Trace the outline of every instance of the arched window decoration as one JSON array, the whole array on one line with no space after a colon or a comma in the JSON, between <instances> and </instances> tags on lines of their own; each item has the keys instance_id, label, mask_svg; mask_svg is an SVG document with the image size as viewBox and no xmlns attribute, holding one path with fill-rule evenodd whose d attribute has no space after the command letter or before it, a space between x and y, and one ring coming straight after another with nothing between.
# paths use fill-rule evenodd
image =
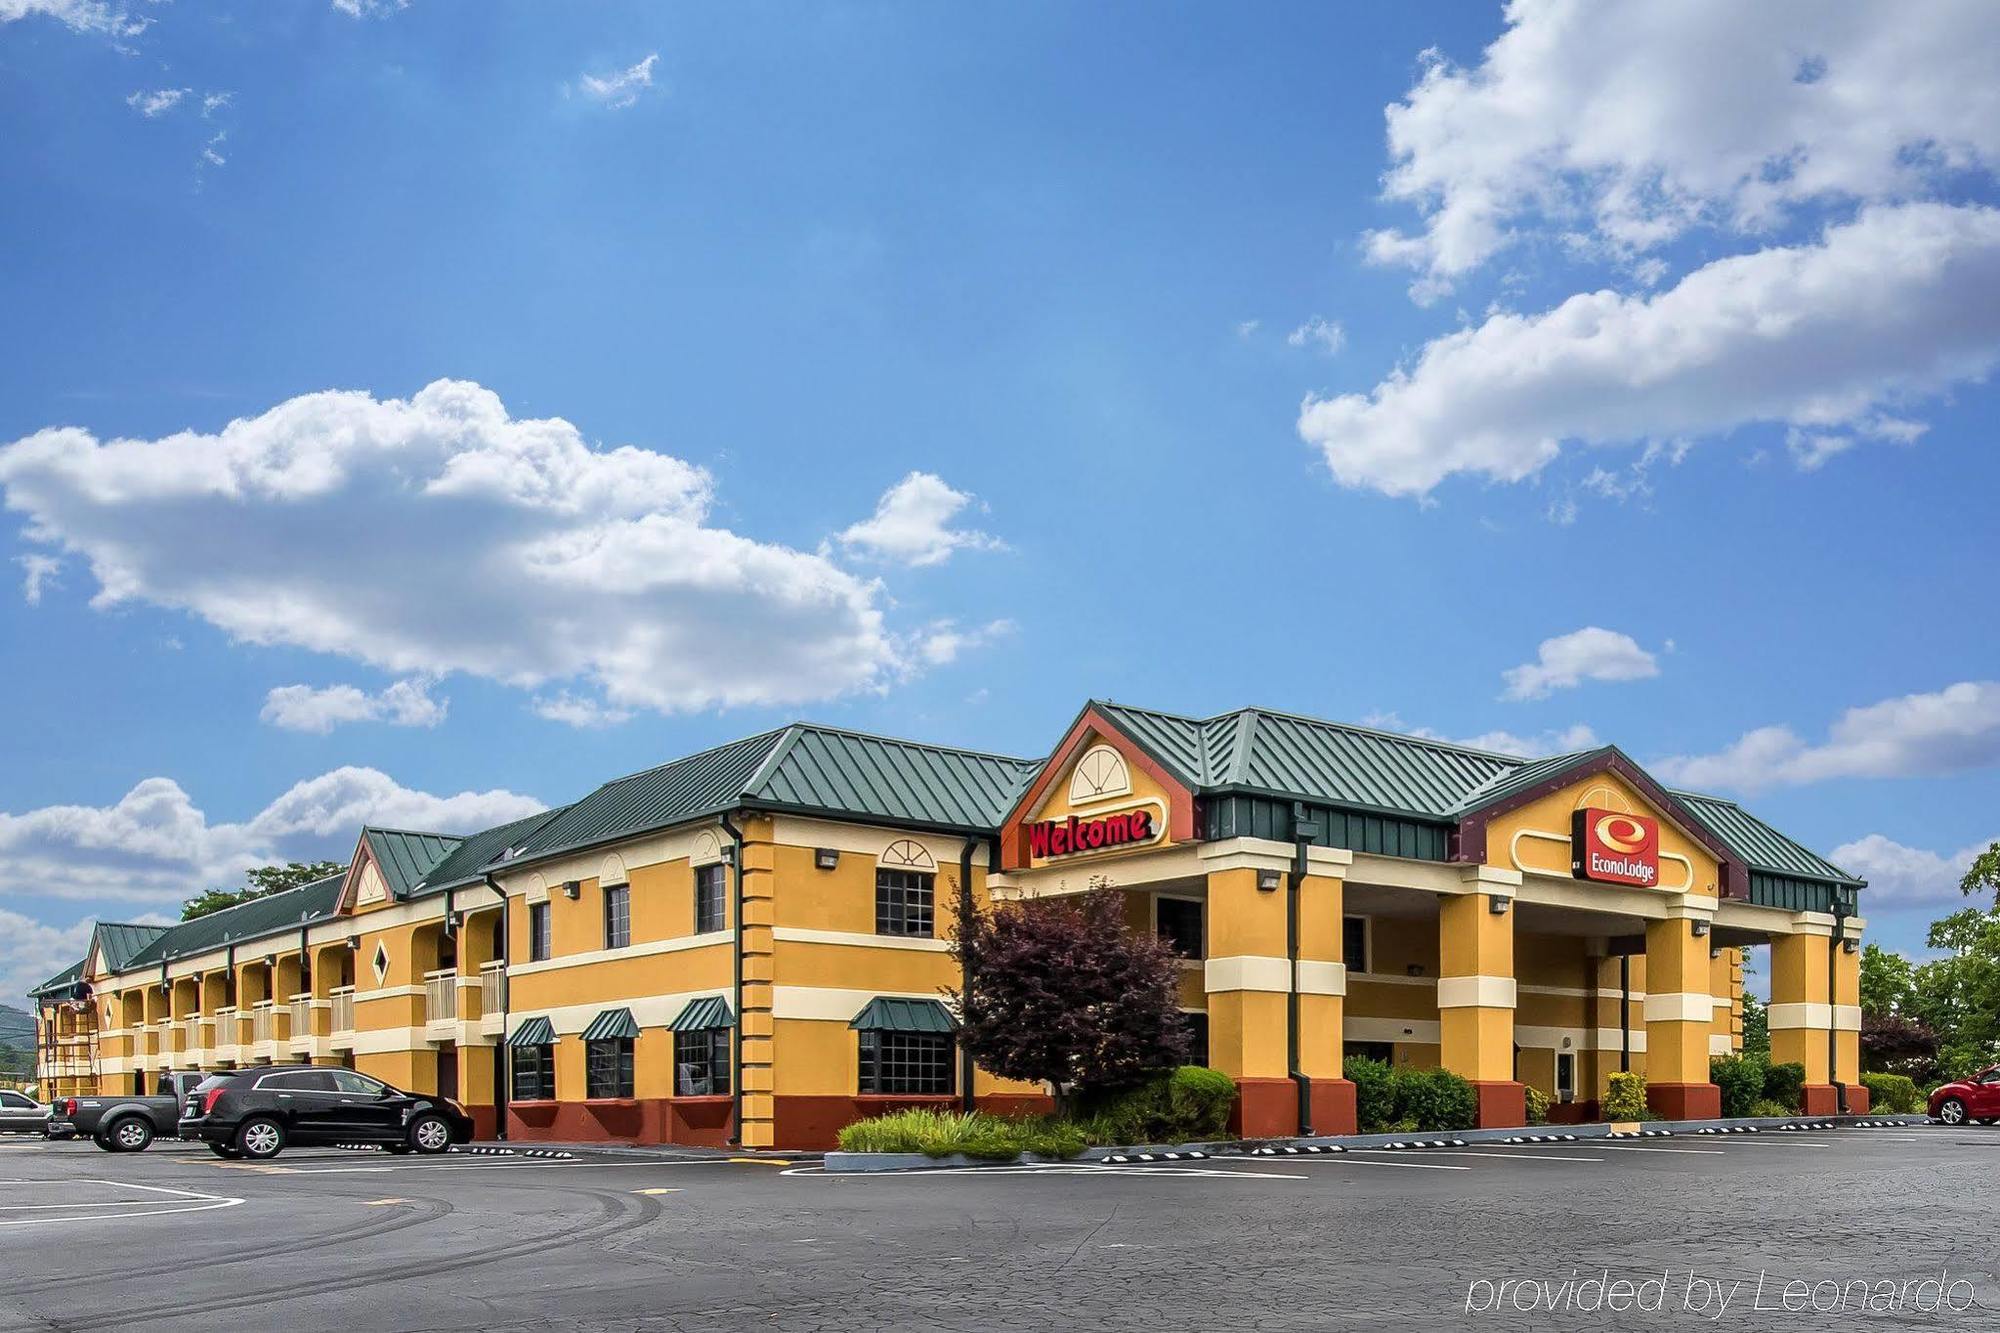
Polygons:
<instances>
[{"instance_id":1,"label":"arched window decoration","mask_svg":"<svg viewBox=\"0 0 2000 1333\"><path fill-rule=\"evenodd\" d=\"M697 866L723 860L722 844L714 831L703 830L694 837L690 854L690 863Z\"/></svg>"},{"instance_id":2,"label":"arched window decoration","mask_svg":"<svg viewBox=\"0 0 2000 1333\"><path fill-rule=\"evenodd\" d=\"M1087 751L1078 761L1073 770L1069 788L1069 801L1078 804L1128 794L1131 790L1129 771L1124 757L1110 745L1098 745Z\"/></svg>"},{"instance_id":3,"label":"arched window decoration","mask_svg":"<svg viewBox=\"0 0 2000 1333\"><path fill-rule=\"evenodd\" d=\"M878 858L878 866L925 871L935 871L935 859L919 844L912 840L904 839L890 844Z\"/></svg>"},{"instance_id":4,"label":"arched window decoration","mask_svg":"<svg viewBox=\"0 0 2000 1333\"><path fill-rule=\"evenodd\" d=\"M615 852L607 855L602 864L598 878L600 885L605 887L627 883L629 878L622 857Z\"/></svg>"}]
</instances>

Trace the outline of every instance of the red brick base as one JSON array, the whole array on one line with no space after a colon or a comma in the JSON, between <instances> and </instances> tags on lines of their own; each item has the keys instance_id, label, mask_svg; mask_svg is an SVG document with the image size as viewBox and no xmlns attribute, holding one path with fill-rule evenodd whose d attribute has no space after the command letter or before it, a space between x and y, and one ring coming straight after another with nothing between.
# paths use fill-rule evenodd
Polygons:
<instances>
[{"instance_id":1,"label":"red brick base","mask_svg":"<svg viewBox=\"0 0 2000 1333\"><path fill-rule=\"evenodd\" d=\"M1229 1131L1243 1138L1265 1138L1293 1136L1297 1133L1298 1126L1296 1085L1288 1078L1237 1078L1238 1099L1229 1121Z\"/></svg>"},{"instance_id":2,"label":"red brick base","mask_svg":"<svg viewBox=\"0 0 2000 1333\"><path fill-rule=\"evenodd\" d=\"M1721 1112L1721 1089L1713 1083L1648 1083L1646 1090L1648 1107L1655 1118L1662 1120L1699 1120L1720 1118Z\"/></svg>"},{"instance_id":3,"label":"red brick base","mask_svg":"<svg viewBox=\"0 0 2000 1333\"><path fill-rule=\"evenodd\" d=\"M1358 1129L1356 1090L1352 1082L1344 1079L1314 1078L1311 1085L1312 1128L1316 1135L1354 1134Z\"/></svg>"},{"instance_id":4,"label":"red brick base","mask_svg":"<svg viewBox=\"0 0 2000 1333\"><path fill-rule=\"evenodd\" d=\"M1871 1108L1871 1092L1864 1084L1854 1083L1847 1086L1848 1113L1857 1115L1866 1114Z\"/></svg>"},{"instance_id":5,"label":"red brick base","mask_svg":"<svg viewBox=\"0 0 2000 1333\"><path fill-rule=\"evenodd\" d=\"M1525 1084L1513 1081L1476 1081L1472 1083L1478 1098L1477 1128L1521 1127L1526 1124L1526 1111Z\"/></svg>"},{"instance_id":6,"label":"red brick base","mask_svg":"<svg viewBox=\"0 0 2000 1333\"><path fill-rule=\"evenodd\" d=\"M1810 1116L1830 1116L1838 1113L1837 1092L1830 1083L1821 1085L1809 1084L1804 1085L1801 1113ZM1857 1086L1849 1088L1849 1101L1852 1108Z\"/></svg>"}]
</instances>

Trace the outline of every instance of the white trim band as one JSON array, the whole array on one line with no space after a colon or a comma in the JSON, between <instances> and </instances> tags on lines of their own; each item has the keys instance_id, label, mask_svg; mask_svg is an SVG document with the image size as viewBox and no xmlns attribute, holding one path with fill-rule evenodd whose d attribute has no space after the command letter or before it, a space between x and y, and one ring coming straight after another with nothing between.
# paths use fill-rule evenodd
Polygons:
<instances>
[{"instance_id":1,"label":"white trim band","mask_svg":"<svg viewBox=\"0 0 2000 1333\"><path fill-rule=\"evenodd\" d=\"M1437 984L1437 1004L1440 1009L1474 1007L1500 1009L1514 1009L1517 1003L1517 984L1513 977L1480 975L1440 977Z\"/></svg>"},{"instance_id":2,"label":"white trim band","mask_svg":"<svg viewBox=\"0 0 2000 1333\"><path fill-rule=\"evenodd\" d=\"M1825 1031L1833 1026L1833 1006L1823 1003L1773 1003L1768 1006L1768 1026L1773 1031L1803 1029Z\"/></svg>"},{"instance_id":3,"label":"white trim band","mask_svg":"<svg viewBox=\"0 0 2000 1333\"><path fill-rule=\"evenodd\" d=\"M1649 993L1643 1005L1644 1018L1647 1023L1664 1022L1695 1022L1706 1024L1712 1021L1714 998L1706 993L1684 992Z\"/></svg>"}]
</instances>

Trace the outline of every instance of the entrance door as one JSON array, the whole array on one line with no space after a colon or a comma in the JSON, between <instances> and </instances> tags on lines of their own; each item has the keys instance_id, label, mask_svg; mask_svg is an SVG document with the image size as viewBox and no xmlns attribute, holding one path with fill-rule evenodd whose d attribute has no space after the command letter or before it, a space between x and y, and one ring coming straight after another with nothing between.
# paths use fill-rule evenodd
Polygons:
<instances>
[{"instance_id":1,"label":"entrance door","mask_svg":"<svg viewBox=\"0 0 2000 1333\"><path fill-rule=\"evenodd\" d=\"M1569 1104L1575 1101L1576 1067L1576 1058L1573 1052L1558 1052L1556 1056L1556 1099L1559 1104Z\"/></svg>"},{"instance_id":2,"label":"entrance door","mask_svg":"<svg viewBox=\"0 0 2000 1333\"><path fill-rule=\"evenodd\" d=\"M459 1055L455 1046L438 1050L436 1088L438 1096L455 1101L459 1099Z\"/></svg>"}]
</instances>

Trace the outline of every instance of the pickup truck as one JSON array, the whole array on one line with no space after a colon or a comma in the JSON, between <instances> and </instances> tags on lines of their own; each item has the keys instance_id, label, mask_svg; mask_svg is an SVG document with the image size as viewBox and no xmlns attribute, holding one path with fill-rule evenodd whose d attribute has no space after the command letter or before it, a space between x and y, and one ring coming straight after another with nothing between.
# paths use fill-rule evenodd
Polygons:
<instances>
[{"instance_id":1,"label":"pickup truck","mask_svg":"<svg viewBox=\"0 0 2000 1333\"><path fill-rule=\"evenodd\" d=\"M67 1125L75 1135L92 1139L101 1149L111 1152L142 1152L158 1135L176 1136L183 1103L204 1076L200 1071L174 1071L160 1074L155 1095L69 1097L55 1103L49 1132L51 1137L63 1137L63 1126Z\"/></svg>"}]
</instances>

